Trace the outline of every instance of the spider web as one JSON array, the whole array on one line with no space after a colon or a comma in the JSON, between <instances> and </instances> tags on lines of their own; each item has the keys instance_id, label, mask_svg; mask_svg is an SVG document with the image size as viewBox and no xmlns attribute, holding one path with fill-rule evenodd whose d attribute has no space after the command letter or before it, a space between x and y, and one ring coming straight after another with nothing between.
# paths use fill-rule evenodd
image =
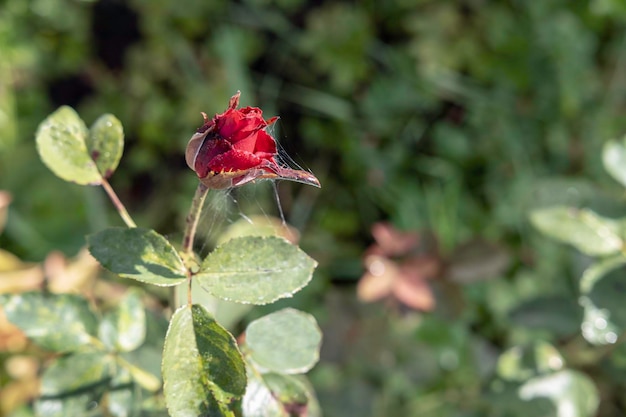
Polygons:
<instances>
[{"instance_id":1,"label":"spider web","mask_svg":"<svg viewBox=\"0 0 626 417\"><path fill-rule=\"evenodd\" d=\"M278 233L297 236L295 229L289 227L285 217L278 186L281 180L270 180L266 179L247 184L241 187L232 188L223 190L210 190L200 218L197 236L202 243L200 250L200 255L205 255L221 241L225 233L242 223L246 222L247 234L254 233L254 229L258 228L259 235L263 231L267 232L268 225L273 225ZM276 161L281 165L292 169L305 170L285 150L277 140L277 150ZM273 125L270 134L274 135L277 126Z\"/></svg>"}]
</instances>

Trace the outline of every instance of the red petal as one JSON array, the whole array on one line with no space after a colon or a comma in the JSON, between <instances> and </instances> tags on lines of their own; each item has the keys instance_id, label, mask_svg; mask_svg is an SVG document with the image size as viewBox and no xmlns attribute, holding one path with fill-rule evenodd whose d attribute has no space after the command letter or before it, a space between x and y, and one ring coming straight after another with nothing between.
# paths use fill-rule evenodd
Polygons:
<instances>
[{"instance_id":1,"label":"red petal","mask_svg":"<svg viewBox=\"0 0 626 417\"><path fill-rule=\"evenodd\" d=\"M227 152L221 154L212 159L210 163L210 170L216 172L221 172L242 171L261 166L263 160L252 153L241 151L236 149L232 149Z\"/></svg>"},{"instance_id":2,"label":"red petal","mask_svg":"<svg viewBox=\"0 0 626 417\"><path fill-rule=\"evenodd\" d=\"M209 137L204 140L197 154L194 164L194 169L199 177L202 178L208 175L212 168L211 169L212 162L216 157L229 151L232 147L228 142L222 139L212 138Z\"/></svg>"},{"instance_id":3,"label":"red petal","mask_svg":"<svg viewBox=\"0 0 626 417\"><path fill-rule=\"evenodd\" d=\"M277 153L276 140L266 132L262 130L259 130L256 135L255 146L253 152L256 153L261 153L259 152L267 153L275 155Z\"/></svg>"}]
</instances>

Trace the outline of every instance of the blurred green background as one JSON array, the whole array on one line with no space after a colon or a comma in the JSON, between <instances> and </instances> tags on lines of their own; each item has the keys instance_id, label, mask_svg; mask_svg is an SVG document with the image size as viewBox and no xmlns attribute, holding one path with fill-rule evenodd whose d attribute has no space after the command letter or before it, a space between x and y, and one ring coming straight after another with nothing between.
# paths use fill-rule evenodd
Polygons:
<instances>
[{"instance_id":1,"label":"blurred green background","mask_svg":"<svg viewBox=\"0 0 626 417\"><path fill-rule=\"evenodd\" d=\"M0 5L0 189L11 192L13 200L0 247L27 261L39 262L53 249L73 256L84 243L84 235L120 222L101 190L67 184L50 173L37 156L33 137L39 122L63 103L74 107L89 125L102 113L114 113L124 124L127 149L111 182L137 222L178 241L197 180L183 160L186 141L202 123L201 110L211 115L224 110L230 96L241 89L243 105L261 106L266 116L281 115L273 134L293 163L315 172L322 184L322 190L284 182L278 188L287 221L301 231L301 247L321 263L311 285L294 299L261 309L269 311L289 303L316 315L326 333L321 362L310 374L326 416L618 416L626 414L626 350L619 344L600 349L587 345L579 332L583 313L577 302L578 278L590 259L544 237L528 225L528 210L560 203L591 208L607 216L626 215L623 189L605 173L600 159L603 142L626 133L626 2L619 0L420 0L315 2L300 0L127 0L4 0ZM382 220L422 238L418 258L434 260L439 267L427 287L434 291L435 307L429 312L418 311L392 297L372 304L358 300L356 284L364 273L364 253L374 241L370 228ZM231 215L278 214L269 183L214 197ZM569 370L546 374L544 365L553 370L560 360ZM203 219L207 241L212 222L210 213ZM611 296L626 296L623 284Z\"/></svg>"}]
</instances>

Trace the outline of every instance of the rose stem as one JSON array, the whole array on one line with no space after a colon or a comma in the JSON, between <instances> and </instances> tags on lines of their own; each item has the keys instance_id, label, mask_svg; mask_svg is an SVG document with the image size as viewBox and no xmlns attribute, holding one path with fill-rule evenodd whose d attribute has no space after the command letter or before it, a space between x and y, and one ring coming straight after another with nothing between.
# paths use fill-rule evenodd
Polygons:
<instances>
[{"instance_id":1,"label":"rose stem","mask_svg":"<svg viewBox=\"0 0 626 417\"><path fill-rule=\"evenodd\" d=\"M129 228L133 228L137 227L135 223L111 186L105 178L102 178L101 185L103 187L119 214L122 219Z\"/></svg>"},{"instance_id":2,"label":"rose stem","mask_svg":"<svg viewBox=\"0 0 626 417\"><path fill-rule=\"evenodd\" d=\"M193 251L193 244L196 231L203 205L208 193L209 188L200 182L196 190L189 213L186 219L186 228L184 234L182 245L183 258L187 261L192 257ZM192 272L188 265L187 267L188 289L188 305L192 305L191 292Z\"/></svg>"}]
</instances>

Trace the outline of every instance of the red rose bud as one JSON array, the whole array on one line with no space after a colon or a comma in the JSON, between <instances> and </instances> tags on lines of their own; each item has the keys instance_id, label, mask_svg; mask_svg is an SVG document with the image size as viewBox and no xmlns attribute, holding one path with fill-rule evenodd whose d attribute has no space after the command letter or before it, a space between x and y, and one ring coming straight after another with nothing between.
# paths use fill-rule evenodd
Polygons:
<instances>
[{"instance_id":1,"label":"red rose bud","mask_svg":"<svg viewBox=\"0 0 626 417\"><path fill-rule=\"evenodd\" d=\"M230 99L228 108L225 112L215 115L210 121L204 112L204 123L191 138L186 148L186 161L188 166L195 171L202 183L213 189L237 187L258 179L281 179L294 181L320 187L318 179L309 172L282 167L276 162L277 148L275 139L264 130L279 118L275 117L268 120L263 119L261 109L254 107L238 108L240 91Z\"/></svg>"}]
</instances>

